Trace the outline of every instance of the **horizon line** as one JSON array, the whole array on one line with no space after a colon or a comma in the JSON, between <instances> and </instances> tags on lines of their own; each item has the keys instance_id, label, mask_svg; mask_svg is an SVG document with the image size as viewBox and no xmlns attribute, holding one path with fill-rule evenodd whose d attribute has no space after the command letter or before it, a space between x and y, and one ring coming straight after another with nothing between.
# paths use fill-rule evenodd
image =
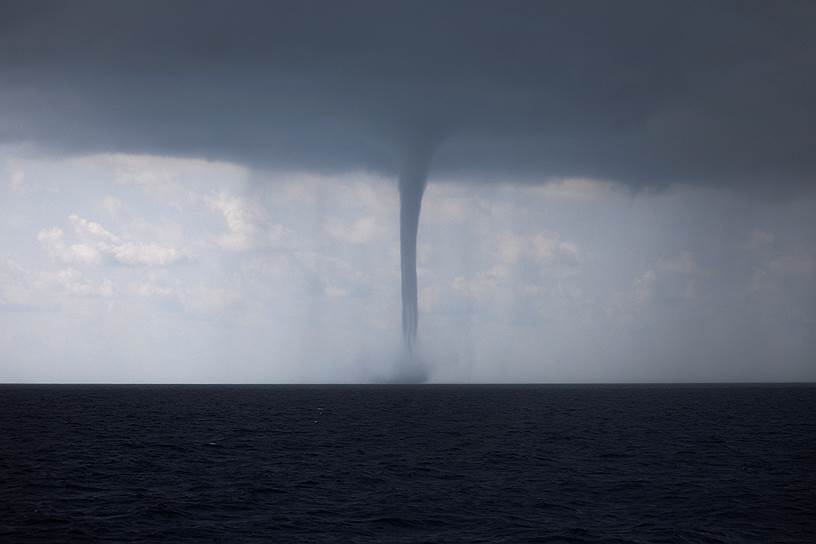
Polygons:
<instances>
[{"instance_id":1,"label":"horizon line","mask_svg":"<svg viewBox=\"0 0 816 544\"><path fill-rule=\"evenodd\" d=\"M513 381L501 382L323 382L35 382L0 382L0 387L11 386L336 386L340 387L347 386L713 386L789 385L802 386L816 386L816 380L811 381L721 381L629 382L517 382Z\"/></svg>"}]
</instances>

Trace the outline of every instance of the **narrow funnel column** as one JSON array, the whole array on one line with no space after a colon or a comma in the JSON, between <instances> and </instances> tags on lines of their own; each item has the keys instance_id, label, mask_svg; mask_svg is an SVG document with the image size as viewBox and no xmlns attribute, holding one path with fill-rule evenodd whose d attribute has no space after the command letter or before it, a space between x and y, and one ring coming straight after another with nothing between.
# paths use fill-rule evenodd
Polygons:
<instances>
[{"instance_id":1,"label":"narrow funnel column","mask_svg":"<svg viewBox=\"0 0 816 544\"><path fill-rule=\"evenodd\" d=\"M426 184L431 152L427 146L413 146L404 153L399 175L400 221L402 318L403 338L406 354L412 358L416 341L418 322L418 295L416 263L417 245L417 236L422 199Z\"/></svg>"}]
</instances>

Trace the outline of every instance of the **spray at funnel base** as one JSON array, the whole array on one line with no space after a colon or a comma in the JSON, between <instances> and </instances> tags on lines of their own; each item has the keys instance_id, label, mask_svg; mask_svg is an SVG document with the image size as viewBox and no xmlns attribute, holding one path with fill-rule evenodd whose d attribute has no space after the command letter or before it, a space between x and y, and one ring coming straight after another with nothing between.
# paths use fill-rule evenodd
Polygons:
<instances>
[{"instance_id":1,"label":"spray at funnel base","mask_svg":"<svg viewBox=\"0 0 816 544\"><path fill-rule=\"evenodd\" d=\"M401 266L402 324L404 349L408 361L414 361L418 324L418 295L416 266L417 236L422 199L426 185L431 153L429 146L413 146L404 154L399 174Z\"/></svg>"}]
</instances>

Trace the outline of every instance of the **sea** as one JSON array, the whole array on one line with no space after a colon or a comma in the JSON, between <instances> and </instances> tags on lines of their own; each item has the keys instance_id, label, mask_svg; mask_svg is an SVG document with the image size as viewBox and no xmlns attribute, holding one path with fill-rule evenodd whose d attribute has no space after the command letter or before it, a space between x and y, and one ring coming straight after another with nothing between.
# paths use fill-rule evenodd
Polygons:
<instances>
[{"instance_id":1,"label":"sea","mask_svg":"<svg viewBox=\"0 0 816 544\"><path fill-rule=\"evenodd\" d=\"M0 542L77 542L484 543L816 543L816 385L361 385L315 386L185 385L1 385L0 390Z\"/></svg>"}]
</instances>

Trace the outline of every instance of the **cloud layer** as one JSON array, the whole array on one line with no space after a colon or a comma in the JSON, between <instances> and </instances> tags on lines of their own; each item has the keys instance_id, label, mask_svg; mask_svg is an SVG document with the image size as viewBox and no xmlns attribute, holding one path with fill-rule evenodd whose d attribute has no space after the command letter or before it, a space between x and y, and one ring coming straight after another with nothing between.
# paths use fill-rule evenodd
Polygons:
<instances>
[{"instance_id":1,"label":"cloud layer","mask_svg":"<svg viewBox=\"0 0 816 544\"><path fill-rule=\"evenodd\" d=\"M391 173L397 160L394 150L413 138L439 140L432 175L494 181L578 177L612 180L638 186L675 182L728 184L782 190L813 184L816 158L813 148L816 42L816 7L812 2L666 3L631 1L602 4L591 2L266 2L244 1L232 3L201 1L116 3L86 0L72 3L40 1L3 4L0 14L0 142L28 142L66 152L129 151L226 159L251 165L326 172L365 168Z\"/></svg>"}]
</instances>

